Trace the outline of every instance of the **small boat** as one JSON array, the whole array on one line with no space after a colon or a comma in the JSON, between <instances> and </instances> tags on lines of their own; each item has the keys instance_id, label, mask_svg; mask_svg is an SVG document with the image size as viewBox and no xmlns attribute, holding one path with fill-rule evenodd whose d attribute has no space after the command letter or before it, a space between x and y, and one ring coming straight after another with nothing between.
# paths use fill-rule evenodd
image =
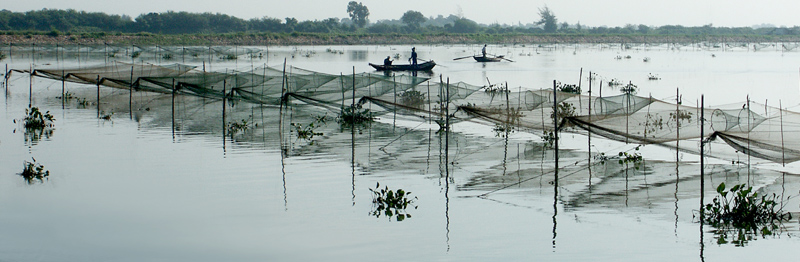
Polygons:
<instances>
[{"instance_id":1,"label":"small boat","mask_svg":"<svg viewBox=\"0 0 800 262\"><path fill-rule=\"evenodd\" d=\"M408 64L388 65L382 65L370 63L368 64L378 71L430 71L437 64L433 61L429 61L415 65Z\"/></svg>"},{"instance_id":2,"label":"small boat","mask_svg":"<svg viewBox=\"0 0 800 262\"><path fill-rule=\"evenodd\" d=\"M486 56L473 56L474 60L475 60L478 62L500 62L503 58L503 56L492 57Z\"/></svg>"}]
</instances>

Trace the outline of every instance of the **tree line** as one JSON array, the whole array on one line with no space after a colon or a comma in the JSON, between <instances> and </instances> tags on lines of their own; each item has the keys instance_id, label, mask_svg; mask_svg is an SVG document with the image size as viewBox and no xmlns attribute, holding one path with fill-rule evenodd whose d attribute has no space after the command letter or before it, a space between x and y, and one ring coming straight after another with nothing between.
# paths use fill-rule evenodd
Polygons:
<instances>
[{"instance_id":1,"label":"tree line","mask_svg":"<svg viewBox=\"0 0 800 262\"><path fill-rule=\"evenodd\" d=\"M267 17L246 20L224 14L216 13L163 12L142 14L134 18L124 15L111 15L99 12L89 12L72 10L46 9L23 12L0 11L0 30L8 32L19 31L38 31L53 34L84 33L89 32L122 33L187 34L216 34L241 32L290 33L352 33L375 34L428 34L435 33L476 34L554 34L649 35L781 35L800 36L800 27L764 27L760 28L744 27L715 27L711 25L688 27L677 25L669 25L654 27L640 24L636 25L632 24L620 27L591 27L563 22L559 23L554 13L546 6L539 9L540 20L525 24L508 25L494 24L480 24L470 19L454 15L432 17L427 17L418 11L410 10L404 13L401 18L369 22L369 8L352 0L346 8L349 18L330 18L322 20L302 21L288 17L283 19Z\"/></svg>"}]
</instances>

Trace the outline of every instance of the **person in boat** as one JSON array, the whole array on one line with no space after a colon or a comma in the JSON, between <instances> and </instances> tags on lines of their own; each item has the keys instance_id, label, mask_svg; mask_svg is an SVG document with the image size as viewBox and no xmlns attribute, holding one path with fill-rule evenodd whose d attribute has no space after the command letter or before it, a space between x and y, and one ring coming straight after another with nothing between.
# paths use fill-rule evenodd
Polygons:
<instances>
[{"instance_id":1,"label":"person in boat","mask_svg":"<svg viewBox=\"0 0 800 262\"><path fill-rule=\"evenodd\" d=\"M412 47L412 51L411 56L409 59L410 60L412 65L415 66L417 65L417 54L415 50L415 47Z\"/></svg>"},{"instance_id":2,"label":"person in boat","mask_svg":"<svg viewBox=\"0 0 800 262\"><path fill-rule=\"evenodd\" d=\"M387 56L384 60L383 62L384 66L388 66L392 65L392 61L393 62L390 57L391 56Z\"/></svg>"},{"instance_id":3,"label":"person in boat","mask_svg":"<svg viewBox=\"0 0 800 262\"><path fill-rule=\"evenodd\" d=\"M487 53L486 50L487 46L486 43L482 49L482 56L485 57L486 57Z\"/></svg>"}]
</instances>

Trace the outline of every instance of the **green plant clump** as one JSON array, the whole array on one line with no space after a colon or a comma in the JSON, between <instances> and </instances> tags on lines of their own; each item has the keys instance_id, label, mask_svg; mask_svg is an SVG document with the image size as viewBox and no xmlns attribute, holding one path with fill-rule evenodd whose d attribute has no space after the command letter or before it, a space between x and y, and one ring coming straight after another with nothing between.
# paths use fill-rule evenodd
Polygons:
<instances>
[{"instance_id":1,"label":"green plant clump","mask_svg":"<svg viewBox=\"0 0 800 262\"><path fill-rule=\"evenodd\" d=\"M45 112L44 114L40 111L38 107L33 107L26 109L26 115L27 115L24 119L24 127L27 129L43 129L47 127L51 127L53 126L52 122L56 119L51 115L49 111Z\"/></svg>"},{"instance_id":2,"label":"green plant clump","mask_svg":"<svg viewBox=\"0 0 800 262\"><path fill-rule=\"evenodd\" d=\"M561 82L557 82L556 85L556 89L561 92L576 94L581 94L581 89L578 85L574 84L562 84Z\"/></svg>"},{"instance_id":3,"label":"green plant clump","mask_svg":"<svg viewBox=\"0 0 800 262\"><path fill-rule=\"evenodd\" d=\"M410 107L420 108L425 102L425 98L424 94L418 91L414 90L409 90L400 94L401 102L403 104Z\"/></svg>"},{"instance_id":4,"label":"green plant clump","mask_svg":"<svg viewBox=\"0 0 800 262\"><path fill-rule=\"evenodd\" d=\"M338 123L343 126L353 126L362 125L371 122L375 120L374 113L370 112L369 109L364 109L361 104L357 104L354 106L349 106L343 107L337 119Z\"/></svg>"},{"instance_id":5,"label":"green plant clump","mask_svg":"<svg viewBox=\"0 0 800 262\"><path fill-rule=\"evenodd\" d=\"M47 179L50 174L48 170L44 170L44 166L36 162L36 160L32 158L33 162L24 161L23 166L23 172L19 174L25 179L28 184L33 184L37 179L39 182L43 182L43 179Z\"/></svg>"},{"instance_id":6,"label":"green plant clump","mask_svg":"<svg viewBox=\"0 0 800 262\"><path fill-rule=\"evenodd\" d=\"M410 192L406 192L402 189L398 189L397 191L389 190L387 186L383 189L380 189L380 185L378 182L375 189L369 189L373 194L373 202L375 209L370 214L379 218L382 213L390 218L395 215L397 215L396 221L402 221L406 218L410 218L412 216L404 211L405 209L415 201L418 197L410 198ZM414 206L415 210L418 207Z\"/></svg>"},{"instance_id":7,"label":"green plant clump","mask_svg":"<svg viewBox=\"0 0 800 262\"><path fill-rule=\"evenodd\" d=\"M325 135L321 132L317 132L314 130L320 126L314 125L317 123L321 124L325 124L327 118L327 114L322 116L318 116L314 122L307 124L309 125L303 126L302 124L292 123L290 125L295 128L296 134L299 139L310 140L313 144L313 137L318 136Z\"/></svg>"},{"instance_id":8,"label":"green plant clump","mask_svg":"<svg viewBox=\"0 0 800 262\"><path fill-rule=\"evenodd\" d=\"M247 120L243 119L242 118L241 122L237 122L235 121L227 124L227 132L230 137L233 137L240 132L244 132L248 130L250 128L250 124ZM254 125L257 126L257 124Z\"/></svg>"},{"instance_id":9,"label":"green plant clump","mask_svg":"<svg viewBox=\"0 0 800 262\"><path fill-rule=\"evenodd\" d=\"M732 242L738 246L742 246L759 234L763 237L770 235L779 228L780 222L791 220L791 214L783 211L776 201L776 194L766 195L761 196L750 187L743 184L736 185L727 190L725 183L721 183L716 189L718 196L714 198L710 204L706 204L702 210L702 221L716 228L718 244L725 244L730 242L726 238L733 236Z\"/></svg>"}]
</instances>

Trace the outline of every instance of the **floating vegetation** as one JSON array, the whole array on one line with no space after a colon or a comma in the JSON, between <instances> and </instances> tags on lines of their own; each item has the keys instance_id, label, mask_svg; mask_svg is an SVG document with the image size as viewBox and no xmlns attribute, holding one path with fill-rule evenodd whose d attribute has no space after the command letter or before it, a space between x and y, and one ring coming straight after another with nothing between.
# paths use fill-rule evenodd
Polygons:
<instances>
[{"instance_id":1,"label":"floating vegetation","mask_svg":"<svg viewBox=\"0 0 800 262\"><path fill-rule=\"evenodd\" d=\"M649 62L650 60L650 58L648 57L644 57L643 60L643 62Z\"/></svg>"},{"instance_id":2,"label":"floating vegetation","mask_svg":"<svg viewBox=\"0 0 800 262\"><path fill-rule=\"evenodd\" d=\"M103 111L100 114L99 120L100 119L108 121L111 120L112 117L114 113L113 112L107 113Z\"/></svg>"},{"instance_id":3,"label":"floating vegetation","mask_svg":"<svg viewBox=\"0 0 800 262\"><path fill-rule=\"evenodd\" d=\"M91 104L91 102L89 102L85 99L87 98L77 98L78 106L84 108Z\"/></svg>"},{"instance_id":4,"label":"floating vegetation","mask_svg":"<svg viewBox=\"0 0 800 262\"><path fill-rule=\"evenodd\" d=\"M554 132L544 132L541 137L541 138L544 143L544 148L547 149L551 149L555 148L556 139L555 134Z\"/></svg>"},{"instance_id":5,"label":"floating vegetation","mask_svg":"<svg viewBox=\"0 0 800 262\"><path fill-rule=\"evenodd\" d=\"M374 210L369 213L375 217L379 217L383 214L390 218L395 215L397 216L396 221L402 221L406 218L411 218L411 215L405 211L408 206L413 204L413 203L418 197L410 198L410 192L406 192L402 189L397 189L397 191L390 190L387 186L383 189L380 189L380 185L378 182L375 189L370 188L369 190L373 193L373 202ZM414 206L415 210L418 206Z\"/></svg>"},{"instance_id":6,"label":"floating vegetation","mask_svg":"<svg viewBox=\"0 0 800 262\"><path fill-rule=\"evenodd\" d=\"M497 85L491 85L483 87L485 93L494 95L497 94L501 94L510 93L510 90L505 86L495 84Z\"/></svg>"},{"instance_id":7,"label":"floating vegetation","mask_svg":"<svg viewBox=\"0 0 800 262\"><path fill-rule=\"evenodd\" d=\"M7 56L5 53L1 53L0 51L0 60L4 60Z\"/></svg>"},{"instance_id":8,"label":"floating vegetation","mask_svg":"<svg viewBox=\"0 0 800 262\"><path fill-rule=\"evenodd\" d=\"M245 132L250 128L250 124L247 120L243 119L240 122L234 121L226 125L227 129L227 134L232 138L237 134L241 132ZM256 124L254 124L255 127L259 126Z\"/></svg>"},{"instance_id":9,"label":"floating vegetation","mask_svg":"<svg viewBox=\"0 0 800 262\"><path fill-rule=\"evenodd\" d=\"M648 76L648 80L660 80L661 78L656 75L655 75L651 73L649 73Z\"/></svg>"},{"instance_id":10,"label":"floating vegetation","mask_svg":"<svg viewBox=\"0 0 800 262\"><path fill-rule=\"evenodd\" d=\"M557 82L556 85L556 89L561 92L576 94L581 94L581 89L578 85L574 84L562 84L561 82Z\"/></svg>"},{"instance_id":11,"label":"floating vegetation","mask_svg":"<svg viewBox=\"0 0 800 262\"><path fill-rule=\"evenodd\" d=\"M576 115L576 110L577 108L571 103L566 102L562 102L557 105L556 110L558 118L559 119L563 119L568 117L572 117ZM550 119L554 119L554 112L551 112L550 117Z\"/></svg>"},{"instance_id":12,"label":"floating vegetation","mask_svg":"<svg viewBox=\"0 0 800 262\"><path fill-rule=\"evenodd\" d=\"M506 124L497 124L493 127L493 131L495 132L496 137L506 137L506 134L514 133L516 128L512 125Z\"/></svg>"},{"instance_id":13,"label":"floating vegetation","mask_svg":"<svg viewBox=\"0 0 800 262\"><path fill-rule=\"evenodd\" d=\"M51 115L49 111L45 112L44 114L40 111L38 107L32 107L25 110L27 116L23 119L24 127L27 129L44 129L53 126L53 122L56 119Z\"/></svg>"},{"instance_id":14,"label":"floating vegetation","mask_svg":"<svg viewBox=\"0 0 800 262\"><path fill-rule=\"evenodd\" d=\"M315 132L315 129L319 127L314 123L325 124L327 115L322 116L318 117L317 116L315 121L305 126L301 124L295 123L291 123L290 125L295 128L296 134L298 137L298 139L302 139L310 141L313 145L313 140L312 140L314 136L320 136L325 134L320 132Z\"/></svg>"},{"instance_id":15,"label":"floating vegetation","mask_svg":"<svg viewBox=\"0 0 800 262\"><path fill-rule=\"evenodd\" d=\"M136 58L140 56L141 54L141 52L139 51L135 51L131 53L131 58Z\"/></svg>"},{"instance_id":16,"label":"floating vegetation","mask_svg":"<svg viewBox=\"0 0 800 262\"><path fill-rule=\"evenodd\" d=\"M638 151L640 150L641 144L634 149L636 152L632 153L624 152L618 152L617 156L609 156L602 152L594 156L593 158L598 161L602 164L604 164L608 161L611 161L612 159L616 159L618 164L623 165L633 164L635 169L639 169L644 161L644 159Z\"/></svg>"},{"instance_id":17,"label":"floating vegetation","mask_svg":"<svg viewBox=\"0 0 800 262\"><path fill-rule=\"evenodd\" d=\"M743 246L760 234L763 237L775 234L776 230L780 229L780 224L791 219L791 214L783 211L776 200L778 195L774 194L761 196L750 187L743 184L736 185L727 190L725 183L721 183L716 189L718 196L714 198L710 204L706 204L701 211L701 217L702 221L714 227L718 245L732 243L738 246Z\"/></svg>"},{"instance_id":18,"label":"floating vegetation","mask_svg":"<svg viewBox=\"0 0 800 262\"><path fill-rule=\"evenodd\" d=\"M424 94L418 91L412 89L404 92L400 94L400 98L401 98L400 102L404 105L411 107L418 108L422 108L426 101Z\"/></svg>"},{"instance_id":19,"label":"floating vegetation","mask_svg":"<svg viewBox=\"0 0 800 262\"><path fill-rule=\"evenodd\" d=\"M339 115L336 120L340 125L343 128L353 127L357 126L362 127L371 122L375 120L374 114L368 109L364 109L361 104L357 104L354 106L347 106L343 107Z\"/></svg>"},{"instance_id":20,"label":"floating vegetation","mask_svg":"<svg viewBox=\"0 0 800 262\"><path fill-rule=\"evenodd\" d=\"M171 60L173 58L172 54L167 53L163 55L162 54L162 59L167 60Z\"/></svg>"},{"instance_id":21,"label":"floating vegetation","mask_svg":"<svg viewBox=\"0 0 800 262\"><path fill-rule=\"evenodd\" d=\"M32 158L33 162L24 161L23 166L23 171L19 175L23 177L28 184L33 184L37 182L41 183L48 178L50 174L48 170L44 170L44 166L36 162L35 158Z\"/></svg>"},{"instance_id":22,"label":"floating vegetation","mask_svg":"<svg viewBox=\"0 0 800 262\"><path fill-rule=\"evenodd\" d=\"M625 164L627 165L632 163L637 170L640 168L641 164L644 160L640 153L638 153L639 149L640 149L641 145L640 145L635 148L636 152L632 153L624 152L619 152L618 155L619 158L618 161L619 164Z\"/></svg>"},{"instance_id":23,"label":"floating vegetation","mask_svg":"<svg viewBox=\"0 0 800 262\"><path fill-rule=\"evenodd\" d=\"M73 93L71 93L68 91L66 91L63 96L58 96L56 97L57 99L70 100L74 98L76 98Z\"/></svg>"},{"instance_id":24,"label":"floating vegetation","mask_svg":"<svg viewBox=\"0 0 800 262\"><path fill-rule=\"evenodd\" d=\"M237 60L238 58L239 57L233 54L228 54L224 56L221 56L220 59L223 60Z\"/></svg>"},{"instance_id":25,"label":"floating vegetation","mask_svg":"<svg viewBox=\"0 0 800 262\"><path fill-rule=\"evenodd\" d=\"M635 85L630 82L628 82L630 83L624 86L619 89L623 94L633 95L637 93L638 91L638 86Z\"/></svg>"},{"instance_id":26,"label":"floating vegetation","mask_svg":"<svg viewBox=\"0 0 800 262\"><path fill-rule=\"evenodd\" d=\"M614 78L612 79L608 82L608 86L610 87L622 85L623 83L618 79Z\"/></svg>"}]
</instances>

